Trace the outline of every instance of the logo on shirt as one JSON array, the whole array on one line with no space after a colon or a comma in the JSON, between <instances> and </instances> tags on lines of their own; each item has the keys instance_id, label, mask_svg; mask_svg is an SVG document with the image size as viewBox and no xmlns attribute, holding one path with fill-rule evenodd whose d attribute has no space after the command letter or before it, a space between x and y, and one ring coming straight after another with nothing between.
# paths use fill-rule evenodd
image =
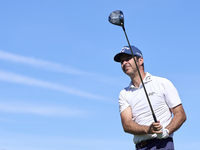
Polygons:
<instances>
[{"instance_id":1,"label":"logo on shirt","mask_svg":"<svg viewBox=\"0 0 200 150\"><path fill-rule=\"evenodd\" d=\"M151 80L151 75L150 75L146 77L145 81Z\"/></svg>"},{"instance_id":2,"label":"logo on shirt","mask_svg":"<svg viewBox=\"0 0 200 150\"><path fill-rule=\"evenodd\" d=\"M147 94L150 96L151 96L157 93L153 92L152 92Z\"/></svg>"}]
</instances>

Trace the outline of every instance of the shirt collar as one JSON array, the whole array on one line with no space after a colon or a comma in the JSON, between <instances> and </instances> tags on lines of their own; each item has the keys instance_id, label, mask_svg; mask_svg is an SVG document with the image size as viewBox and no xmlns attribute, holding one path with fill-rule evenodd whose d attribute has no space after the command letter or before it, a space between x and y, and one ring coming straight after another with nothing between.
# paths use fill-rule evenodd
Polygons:
<instances>
[{"instance_id":1,"label":"shirt collar","mask_svg":"<svg viewBox=\"0 0 200 150\"><path fill-rule=\"evenodd\" d=\"M152 75L150 73L146 72L146 75L144 79L143 78L143 82L144 84L152 80ZM128 87L129 89L133 89L131 88L135 89L138 87L135 87L132 83L131 81Z\"/></svg>"},{"instance_id":2,"label":"shirt collar","mask_svg":"<svg viewBox=\"0 0 200 150\"><path fill-rule=\"evenodd\" d=\"M151 74L147 72L145 77L143 81L145 83L146 83L152 80L152 75Z\"/></svg>"}]
</instances>

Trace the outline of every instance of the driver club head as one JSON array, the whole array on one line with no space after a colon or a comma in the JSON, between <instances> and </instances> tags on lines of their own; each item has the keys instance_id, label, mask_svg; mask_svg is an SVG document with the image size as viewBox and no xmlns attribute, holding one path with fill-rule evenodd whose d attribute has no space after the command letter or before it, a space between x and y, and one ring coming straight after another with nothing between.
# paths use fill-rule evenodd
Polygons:
<instances>
[{"instance_id":1,"label":"driver club head","mask_svg":"<svg viewBox=\"0 0 200 150\"><path fill-rule=\"evenodd\" d=\"M124 16L122 11L118 10L114 11L110 14L108 18L109 22L115 25L122 26L123 28L124 24Z\"/></svg>"}]
</instances>

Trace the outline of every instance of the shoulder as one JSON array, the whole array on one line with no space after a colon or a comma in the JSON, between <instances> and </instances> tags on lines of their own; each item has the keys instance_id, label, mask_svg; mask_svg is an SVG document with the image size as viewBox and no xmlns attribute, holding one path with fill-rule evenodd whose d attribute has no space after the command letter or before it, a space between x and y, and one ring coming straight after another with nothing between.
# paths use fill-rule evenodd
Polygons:
<instances>
[{"instance_id":1,"label":"shoulder","mask_svg":"<svg viewBox=\"0 0 200 150\"><path fill-rule=\"evenodd\" d=\"M130 86L126 87L120 91L120 95L123 96L121 95L126 95L128 92L130 88L128 87Z\"/></svg>"},{"instance_id":2,"label":"shoulder","mask_svg":"<svg viewBox=\"0 0 200 150\"><path fill-rule=\"evenodd\" d=\"M157 82L155 83L166 84L172 84L172 83L169 79L162 77L156 76L152 76L152 81Z\"/></svg>"},{"instance_id":3,"label":"shoulder","mask_svg":"<svg viewBox=\"0 0 200 150\"><path fill-rule=\"evenodd\" d=\"M175 88L172 82L168 79L164 77L156 76L151 75L150 78L151 76L150 82L151 80L151 84L155 85L154 86L158 87L163 90L167 88L168 89L169 88L174 89Z\"/></svg>"},{"instance_id":4,"label":"shoulder","mask_svg":"<svg viewBox=\"0 0 200 150\"><path fill-rule=\"evenodd\" d=\"M130 91L131 85L132 85L130 81L130 84L126 87L120 91L119 98L120 99L128 99L126 98L128 94Z\"/></svg>"},{"instance_id":5,"label":"shoulder","mask_svg":"<svg viewBox=\"0 0 200 150\"><path fill-rule=\"evenodd\" d=\"M152 80L154 85L155 85L160 88L163 93L169 92L172 93L173 92L177 92L177 90L173 83L168 79L163 77L153 76L152 75Z\"/></svg>"}]
</instances>

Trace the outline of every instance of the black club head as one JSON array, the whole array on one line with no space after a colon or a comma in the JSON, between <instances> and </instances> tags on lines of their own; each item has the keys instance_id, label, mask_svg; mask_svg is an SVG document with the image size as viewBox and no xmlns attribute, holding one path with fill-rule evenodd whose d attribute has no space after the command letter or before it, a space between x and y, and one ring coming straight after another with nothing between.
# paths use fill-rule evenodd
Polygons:
<instances>
[{"instance_id":1,"label":"black club head","mask_svg":"<svg viewBox=\"0 0 200 150\"><path fill-rule=\"evenodd\" d=\"M124 24L124 16L122 11L118 10L114 11L110 14L108 18L109 22L115 25L122 26L123 28Z\"/></svg>"}]
</instances>

